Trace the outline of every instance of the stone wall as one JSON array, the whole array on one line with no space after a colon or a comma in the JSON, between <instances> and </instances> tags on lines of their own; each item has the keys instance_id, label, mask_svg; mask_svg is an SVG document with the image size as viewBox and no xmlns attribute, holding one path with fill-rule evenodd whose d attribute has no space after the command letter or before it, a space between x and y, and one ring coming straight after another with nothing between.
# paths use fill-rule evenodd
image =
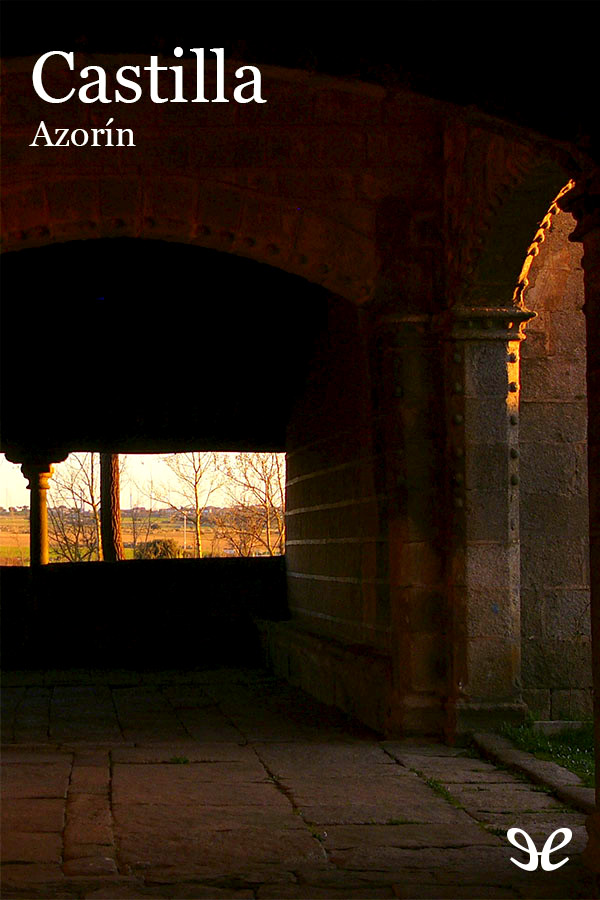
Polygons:
<instances>
[{"instance_id":1,"label":"stone wall","mask_svg":"<svg viewBox=\"0 0 600 900\"><path fill-rule=\"evenodd\" d=\"M271 626L266 633L269 658L277 673L301 685L325 702L338 705L380 729L384 725L389 677L390 610L389 587L381 564L388 557L385 523L381 521L373 471L378 465L372 439L370 389L365 342L360 325L360 313L350 304L332 296L321 331L315 341L305 388L293 411L288 428L287 483L287 552L288 601L292 624Z\"/></svg>"},{"instance_id":2,"label":"stone wall","mask_svg":"<svg viewBox=\"0 0 600 900\"><path fill-rule=\"evenodd\" d=\"M52 564L35 569L16 567L0 567L2 595L2 659L6 668L133 667L156 669L174 667L203 668L260 664L261 650L255 618L285 618L285 562L283 557L234 559L129 560L116 563Z\"/></svg>"},{"instance_id":3,"label":"stone wall","mask_svg":"<svg viewBox=\"0 0 600 900\"><path fill-rule=\"evenodd\" d=\"M346 303L333 299L329 306L327 323L316 343L304 393L296 405L288 428L287 475L287 539L288 601L291 613L306 629L327 637L335 636L342 641L386 649L388 644L389 601L377 572L378 544L383 540L378 519L373 472L375 464L371 436L369 381L356 310Z\"/></svg>"},{"instance_id":4,"label":"stone wall","mask_svg":"<svg viewBox=\"0 0 600 900\"><path fill-rule=\"evenodd\" d=\"M32 59L7 59L5 81L3 240L7 251L36 250L49 244L119 237L179 243L249 259L322 287L328 293L327 316L296 393L289 388L295 357L289 352L310 311L299 292L296 304L284 284L274 313L295 336L279 343L287 368L278 373L287 390L281 404L272 398L250 445L256 449L284 444L267 425L285 409L289 458L287 579L292 623L271 628L270 653L280 671L323 698L391 732L452 730L465 708L483 705L496 716L520 702L517 609L503 625L514 630L497 638L490 589L498 608L516 607L518 595L518 540L510 531L508 514L519 502L518 461L511 451L506 396L513 379L506 351L518 328L519 314L506 309L519 274L527 238L568 176L535 134L406 90L269 67L262 70L268 104L202 106L154 105L146 98L121 112L115 125L134 129L136 147L31 147L42 117L48 128L103 128L109 115L102 104L73 104L51 110L31 94ZM137 450L147 452L207 446L242 447L255 412L237 414L229 406L208 422L202 402L194 415L173 415L160 433L157 423L166 404L157 401L136 428ZM12 409L13 458L22 460L35 446L25 420L52 421L44 370L30 351L31 389L21 414ZM47 450L87 446L83 413L74 414L69 433ZM89 448L123 451L114 416ZM238 322L238 340L248 336L220 296L211 332ZM480 485L477 464L490 456L482 435L497 445L492 499L487 469ZM59 62L48 83L62 97L70 88L71 76ZM115 69L121 57L80 54L78 61ZM264 291L258 280L243 302L257 311ZM47 304L32 321L52 321L57 302ZM198 314L216 298L208 291L194 300ZM471 378L480 368L494 383L493 390ZM8 395L22 396L24 386L6 378ZM185 85L196 76L188 61L183 64ZM484 504L502 498L492 520ZM106 308L109 334L117 309ZM128 63L146 63L133 54Z\"/></svg>"},{"instance_id":5,"label":"stone wall","mask_svg":"<svg viewBox=\"0 0 600 900\"><path fill-rule=\"evenodd\" d=\"M588 548L589 538L588 526L585 353L586 342L580 245L567 241L575 223L571 216L562 213L554 218L551 230L530 273L530 285L525 296L526 306L538 314L526 327L527 338L522 344L520 444L521 466L521 563L522 669L524 697L534 717L542 719L578 719L592 715Z\"/></svg>"}]
</instances>

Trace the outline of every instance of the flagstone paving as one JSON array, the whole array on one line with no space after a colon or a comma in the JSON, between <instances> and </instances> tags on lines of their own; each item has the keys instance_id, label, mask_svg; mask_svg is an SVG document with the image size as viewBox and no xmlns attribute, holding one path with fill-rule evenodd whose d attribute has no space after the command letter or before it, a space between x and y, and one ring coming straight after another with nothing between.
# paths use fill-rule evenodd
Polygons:
<instances>
[{"instance_id":1,"label":"flagstone paving","mask_svg":"<svg viewBox=\"0 0 600 900\"><path fill-rule=\"evenodd\" d=\"M264 672L249 670L136 673L83 671L8 673L3 686L2 818L3 898L92 900L142 898L388 898L592 898L592 883L579 858L586 841L583 816L540 788L461 749L423 741L385 741ZM505 838L507 828L524 827L540 847L555 828L571 827L574 839L553 861L568 855L570 861L555 871L524 872L510 858L527 861Z\"/></svg>"}]
</instances>

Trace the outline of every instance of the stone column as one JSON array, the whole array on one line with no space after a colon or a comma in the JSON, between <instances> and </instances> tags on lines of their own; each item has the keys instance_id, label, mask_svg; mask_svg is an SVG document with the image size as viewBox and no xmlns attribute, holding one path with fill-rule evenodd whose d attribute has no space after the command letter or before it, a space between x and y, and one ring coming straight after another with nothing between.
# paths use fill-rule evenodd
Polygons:
<instances>
[{"instance_id":1,"label":"stone column","mask_svg":"<svg viewBox=\"0 0 600 900\"><path fill-rule=\"evenodd\" d=\"M439 335L432 329L431 314L379 314L372 323L375 442L381 534L388 538L379 545L378 575L388 583L390 649L392 678L387 729L389 735L412 733L441 733L444 725L443 700L447 691L448 651L444 589L443 509L439 494L445 440L442 372Z\"/></svg>"},{"instance_id":2,"label":"stone column","mask_svg":"<svg viewBox=\"0 0 600 900\"><path fill-rule=\"evenodd\" d=\"M49 548L47 514L47 491L49 486L48 482L53 472L53 465L45 461L36 460L23 463L20 470L28 481L28 487L31 493L30 512L30 565L33 567L47 564L49 560Z\"/></svg>"},{"instance_id":3,"label":"stone column","mask_svg":"<svg viewBox=\"0 0 600 900\"><path fill-rule=\"evenodd\" d=\"M525 709L521 696L520 665L520 584L518 431L519 417L519 350L523 324L534 314L518 308L455 307L443 317L447 447L445 460L447 579L451 657L446 728L449 736L507 718L523 717Z\"/></svg>"},{"instance_id":4,"label":"stone column","mask_svg":"<svg viewBox=\"0 0 600 900\"><path fill-rule=\"evenodd\" d=\"M590 550L592 640L596 742L596 770L600 773L600 171L596 170L588 176L580 179L574 188L557 202L560 207L574 216L578 224L569 240L583 243L584 253L583 260L585 299L584 312L586 317L587 339L588 454L589 464ZM583 857L600 883L600 779L596 778L596 811L587 820L589 842Z\"/></svg>"}]
</instances>

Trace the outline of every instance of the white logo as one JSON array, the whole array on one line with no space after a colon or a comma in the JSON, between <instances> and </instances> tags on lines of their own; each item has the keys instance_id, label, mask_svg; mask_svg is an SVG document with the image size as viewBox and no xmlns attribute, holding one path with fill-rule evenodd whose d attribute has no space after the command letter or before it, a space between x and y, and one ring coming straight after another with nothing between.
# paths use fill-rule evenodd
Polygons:
<instances>
[{"instance_id":1,"label":"white logo","mask_svg":"<svg viewBox=\"0 0 600 900\"><path fill-rule=\"evenodd\" d=\"M572 840L572 831L568 828L560 828L554 831L547 839L541 852L538 852L535 844L531 837L521 828L513 827L507 831L507 838L511 844L521 850L530 854L529 863L522 863L512 857L511 862L526 871L535 871L538 867L538 856L540 859L542 868L546 871L552 871L564 865L569 860L569 856L554 865L550 861L550 854L566 846ZM562 842L553 846L554 838L558 835L564 835ZM526 841L526 847L515 838L517 834L523 835Z\"/></svg>"}]
</instances>

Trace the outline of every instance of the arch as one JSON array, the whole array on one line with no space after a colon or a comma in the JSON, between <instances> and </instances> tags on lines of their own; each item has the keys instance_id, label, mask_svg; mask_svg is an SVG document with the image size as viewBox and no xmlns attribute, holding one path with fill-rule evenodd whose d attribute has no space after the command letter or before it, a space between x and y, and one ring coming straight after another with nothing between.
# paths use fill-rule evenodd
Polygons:
<instances>
[{"instance_id":1,"label":"arch","mask_svg":"<svg viewBox=\"0 0 600 900\"><path fill-rule=\"evenodd\" d=\"M302 277L314 284L319 284L356 303L368 300L377 274L377 257L374 244L343 224L297 206L283 198L266 196L236 187L198 179L193 175L161 178L159 170L151 180L125 184L114 176L64 176L56 173L54 177L23 185L9 195L4 226L3 251L13 251L84 239L128 237L182 243L245 257Z\"/></svg>"},{"instance_id":2,"label":"arch","mask_svg":"<svg viewBox=\"0 0 600 900\"><path fill-rule=\"evenodd\" d=\"M589 514L587 472L586 328L583 312L584 291L581 247L568 240L574 224L572 217L560 211L556 201L570 188L568 184L551 205L529 249L515 296L523 297L529 309L537 314L528 324L520 353L520 402L519 445L521 490L520 495L522 675L525 701L537 719L582 720L592 714L590 642Z\"/></svg>"},{"instance_id":3,"label":"arch","mask_svg":"<svg viewBox=\"0 0 600 900\"><path fill-rule=\"evenodd\" d=\"M503 184L496 195L497 207L491 206L489 210L488 227L492 226L476 264L469 294L475 304L483 297L491 305L508 306L512 303L520 305L522 298L522 289L514 288L515 284L524 286L526 275L523 258L529 259L536 251L532 247L536 247L548 223L548 197L559 195L568 173L553 160L547 160L525 171L515 184ZM545 222L543 228L538 228L532 244L531 238L532 228Z\"/></svg>"},{"instance_id":4,"label":"arch","mask_svg":"<svg viewBox=\"0 0 600 900\"><path fill-rule=\"evenodd\" d=\"M107 452L163 452L198 449L283 450L285 443L286 423L308 364L311 342L321 326L330 294L324 289L274 267L189 244L116 238L100 240L67 242L6 254L2 262L5 297L20 297L25 301L2 304L3 446L100 450Z\"/></svg>"},{"instance_id":5,"label":"arch","mask_svg":"<svg viewBox=\"0 0 600 900\"><path fill-rule=\"evenodd\" d=\"M446 231L449 239L448 256L448 298L450 304L504 308L522 301L521 291L515 291L515 286L524 282L523 262L532 246L532 235L548 213L548 197L556 197L577 168L572 158L543 143L536 143L530 135L516 134L500 135L489 122L486 129L480 124L454 121L448 131L446 142ZM538 231L534 244L540 240Z\"/></svg>"},{"instance_id":6,"label":"arch","mask_svg":"<svg viewBox=\"0 0 600 900\"><path fill-rule=\"evenodd\" d=\"M372 297L379 267L373 209L388 190L389 177L367 177L364 166L393 165L393 147L368 148L370 125L383 125L385 90L371 85L352 84L333 78L322 78L314 85L305 72L264 67L269 86L268 119L235 103L204 109L152 104L147 97L121 111L115 126L132 127L136 147L30 147L41 120L53 134L54 125L82 127L80 103L67 103L53 110L32 94L30 75L35 57L7 59L5 66L4 89L12 114L4 134L3 249L11 251L65 241L101 237L138 237L188 243L253 259L303 277L359 304ZM112 71L125 62L119 54L77 55L78 64L94 63ZM104 127L111 110L92 104L87 113L87 127ZM133 54L126 61L143 66L148 59ZM193 76L189 59L183 62L185 79ZM329 118L333 109L337 123L332 136Z\"/></svg>"}]
</instances>

